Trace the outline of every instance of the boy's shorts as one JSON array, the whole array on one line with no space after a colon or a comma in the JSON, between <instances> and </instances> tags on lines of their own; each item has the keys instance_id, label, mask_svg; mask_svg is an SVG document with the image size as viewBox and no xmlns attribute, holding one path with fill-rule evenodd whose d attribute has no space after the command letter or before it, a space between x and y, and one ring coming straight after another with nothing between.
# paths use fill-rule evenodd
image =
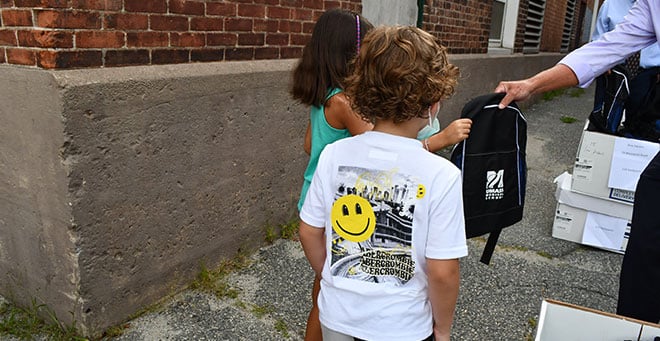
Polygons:
<instances>
[{"instance_id":1,"label":"boy's shorts","mask_svg":"<svg viewBox=\"0 0 660 341\"><path fill-rule=\"evenodd\" d=\"M361 339L357 338L332 330L328 328L321 324L322 333L324 341L366 341ZM430 336L420 341L434 341L434 337L432 333Z\"/></svg>"}]
</instances>

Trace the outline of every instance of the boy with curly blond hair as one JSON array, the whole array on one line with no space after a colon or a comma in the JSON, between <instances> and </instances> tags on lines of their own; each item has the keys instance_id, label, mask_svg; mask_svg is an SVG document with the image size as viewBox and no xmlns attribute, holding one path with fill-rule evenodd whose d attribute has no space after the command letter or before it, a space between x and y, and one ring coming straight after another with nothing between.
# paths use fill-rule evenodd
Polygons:
<instances>
[{"instance_id":1,"label":"boy with curly blond hair","mask_svg":"<svg viewBox=\"0 0 660 341\"><path fill-rule=\"evenodd\" d=\"M303 248L312 268L321 279L321 289L318 300L324 340L449 340L459 285L459 258L467 255L462 200L460 171L446 159L427 152L420 137L438 131L433 121L437 117L441 102L452 94L457 83L458 69L447 61L446 49L438 44L430 34L414 27L378 27L367 34L355 62L354 71L345 81L345 91L355 111L365 120L374 124L373 130L354 137L344 139L327 146L322 153L301 213L300 237Z\"/></svg>"}]
</instances>

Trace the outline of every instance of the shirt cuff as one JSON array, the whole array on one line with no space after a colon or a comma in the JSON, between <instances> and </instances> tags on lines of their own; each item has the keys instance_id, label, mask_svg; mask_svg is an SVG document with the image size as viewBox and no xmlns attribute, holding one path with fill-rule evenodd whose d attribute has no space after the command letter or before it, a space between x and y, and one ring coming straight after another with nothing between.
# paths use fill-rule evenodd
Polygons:
<instances>
[{"instance_id":1,"label":"shirt cuff","mask_svg":"<svg viewBox=\"0 0 660 341\"><path fill-rule=\"evenodd\" d=\"M582 61L577 57L573 55L569 54L561 60L560 59L559 64L565 65L571 69L577 77L580 87L585 88L589 86L597 75L595 75L591 68L589 64Z\"/></svg>"}]
</instances>

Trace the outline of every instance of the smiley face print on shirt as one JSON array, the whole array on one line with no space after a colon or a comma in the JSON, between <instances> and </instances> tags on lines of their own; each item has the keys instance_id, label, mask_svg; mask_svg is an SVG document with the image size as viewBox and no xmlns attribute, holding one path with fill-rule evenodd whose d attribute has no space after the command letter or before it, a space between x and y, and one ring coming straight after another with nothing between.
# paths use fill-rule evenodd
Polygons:
<instances>
[{"instance_id":1,"label":"smiley face print on shirt","mask_svg":"<svg viewBox=\"0 0 660 341\"><path fill-rule=\"evenodd\" d=\"M375 215L371 205L367 200L357 195L349 194L338 198L333 205L331 212L331 217L333 229L338 235L347 240L354 242L362 242L368 239L374 233L376 222Z\"/></svg>"}]
</instances>

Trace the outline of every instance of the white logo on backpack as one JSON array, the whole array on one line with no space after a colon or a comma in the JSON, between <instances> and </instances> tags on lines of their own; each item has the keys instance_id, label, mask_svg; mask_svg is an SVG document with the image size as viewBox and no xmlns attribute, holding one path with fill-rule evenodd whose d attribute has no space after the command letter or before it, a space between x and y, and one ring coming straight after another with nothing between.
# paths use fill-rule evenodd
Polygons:
<instances>
[{"instance_id":1,"label":"white logo on backpack","mask_svg":"<svg viewBox=\"0 0 660 341\"><path fill-rule=\"evenodd\" d=\"M487 178L485 196L485 200L498 200L503 199L504 195L504 169L496 171L487 171L486 176Z\"/></svg>"}]
</instances>

